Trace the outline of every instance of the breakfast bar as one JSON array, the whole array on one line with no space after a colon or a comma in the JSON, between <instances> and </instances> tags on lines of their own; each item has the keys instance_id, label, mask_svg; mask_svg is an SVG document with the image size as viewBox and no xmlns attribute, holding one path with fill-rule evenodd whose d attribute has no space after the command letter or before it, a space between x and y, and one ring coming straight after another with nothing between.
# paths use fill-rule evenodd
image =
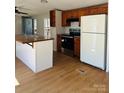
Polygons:
<instances>
[{"instance_id":1,"label":"breakfast bar","mask_svg":"<svg viewBox=\"0 0 124 93\"><path fill-rule=\"evenodd\" d=\"M35 73L48 69L48 68L52 68L53 66L53 40L52 38L44 37L40 35L16 35L16 57L18 58L26 65Z\"/></svg>"}]
</instances>

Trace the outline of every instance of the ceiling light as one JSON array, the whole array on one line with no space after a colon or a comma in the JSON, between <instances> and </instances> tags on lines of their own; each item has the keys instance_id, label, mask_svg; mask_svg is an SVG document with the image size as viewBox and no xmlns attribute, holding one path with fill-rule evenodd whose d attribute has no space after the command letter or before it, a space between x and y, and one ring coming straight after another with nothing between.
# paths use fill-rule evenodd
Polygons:
<instances>
[{"instance_id":1,"label":"ceiling light","mask_svg":"<svg viewBox=\"0 0 124 93\"><path fill-rule=\"evenodd\" d=\"M41 3L48 3L48 0L41 0Z\"/></svg>"}]
</instances>

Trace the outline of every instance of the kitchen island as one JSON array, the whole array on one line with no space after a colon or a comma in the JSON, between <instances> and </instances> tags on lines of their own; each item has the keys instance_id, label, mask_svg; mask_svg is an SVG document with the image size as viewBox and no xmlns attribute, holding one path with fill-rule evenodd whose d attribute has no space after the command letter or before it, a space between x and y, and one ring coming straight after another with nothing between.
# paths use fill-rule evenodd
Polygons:
<instances>
[{"instance_id":1,"label":"kitchen island","mask_svg":"<svg viewBox=\"0 0 124 93\"><path fill-rule=\"evenodd\" d=\"M26 65L34 72L36 73L41 71L44 70L45 70L52 67L53 65L53 40L54 39L45 37L38 35L16 35L16 57L18 58Z\"/></svg>"}]
</instances>

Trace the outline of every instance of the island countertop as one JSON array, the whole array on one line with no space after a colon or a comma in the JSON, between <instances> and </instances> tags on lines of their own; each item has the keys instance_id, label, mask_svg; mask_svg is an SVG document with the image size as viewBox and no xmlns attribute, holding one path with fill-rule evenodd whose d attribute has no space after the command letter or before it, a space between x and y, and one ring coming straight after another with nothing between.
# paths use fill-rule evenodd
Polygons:
<instances>
[{"instance_id":1,"label":"island countertop","mask_svg":"<svg viewBox=\"0 0 124 93\"><path fill-rule=\"evenodd\" d=\"M31 43L36 42L49 40L53 40L53 38L48 38L41 35L24 35L20 34L15 36L17 42L18 41L24 43Z\"/></svg>"}]
</instances>

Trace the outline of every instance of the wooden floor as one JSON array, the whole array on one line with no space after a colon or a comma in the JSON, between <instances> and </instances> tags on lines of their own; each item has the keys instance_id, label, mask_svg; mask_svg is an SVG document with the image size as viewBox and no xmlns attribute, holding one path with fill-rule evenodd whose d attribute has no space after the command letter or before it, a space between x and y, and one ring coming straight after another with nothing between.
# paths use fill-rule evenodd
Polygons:
<instances>
[{"instance_id":1,"label":"wooden floor","mask_svg":"<svg viewBox=\"0 0 124 93\"><path fill-rule=\"evenodd\" d=\"M50 69L35 74L25 65L18 59L16 57L16 67L15 65L16 71L16 77L20 84L19 86L16 86L16 93L108 93L108 73L105 72L101 70L85 64L81 63L80 63L79 59L67 56L60 53L55 53L54 56L54 67Z\"/></svg>"}]
</instances>

